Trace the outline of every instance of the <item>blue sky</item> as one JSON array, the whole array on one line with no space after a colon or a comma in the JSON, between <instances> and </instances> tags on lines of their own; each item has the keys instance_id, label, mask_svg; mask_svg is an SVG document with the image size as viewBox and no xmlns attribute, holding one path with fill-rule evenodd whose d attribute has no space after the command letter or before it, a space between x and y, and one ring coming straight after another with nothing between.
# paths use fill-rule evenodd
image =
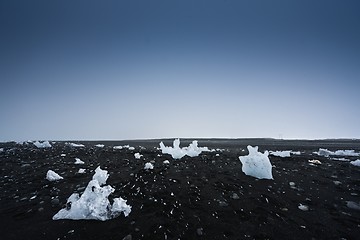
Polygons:
<instances>
[{"instance_id":1,"label":"blue sky","mask_svg":"<svg viewBox=\"0 0 360 240\"><path fill-rule=\"evenodd\" d=\"M360 138L360 14L360 3L356 1L211 1L159 1L18 1L0 1L0 28L2 32L0 40L0 124L0 140L48 139L53 140L100 139L126 139L180 137L233 137L336 138Z\"/></svg>"}]
</instances>

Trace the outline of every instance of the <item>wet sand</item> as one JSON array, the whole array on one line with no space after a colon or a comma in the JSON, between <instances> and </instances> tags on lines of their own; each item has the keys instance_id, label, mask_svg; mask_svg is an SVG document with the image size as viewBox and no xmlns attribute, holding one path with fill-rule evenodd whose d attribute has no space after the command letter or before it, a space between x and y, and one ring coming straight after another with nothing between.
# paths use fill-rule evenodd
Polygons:
<instances>
[{"instance_id":1,"label":"wet sand","mask_svg":"<svg viewBox=\"0 0 360 240\"><path fill-rule=\"evenodd\" d=\"M90 142L82 141L85 147L79 148L70 147L63 142L56 142L52 148L39 149L32 144L0 143L0 161L1 165L0 180L0 222L2 239L124 239L176 239L360 239L360 210L348 202L360 203L360 167L353 166L347 161L338 161L312 154L321 147L332 151L350 149L360 152L360 140L331 140L321 141L258 139L199 139L199 145L222 150L214 152L203 152L197 157L185 157L179 160L173 160L170 155L163 154L157 149L160 140ZM75 192L81 193L91 179L97 165L109 172L110 176L107 183L116 189L109 199L121 196L132 206L132 211L128 217L121 216L115 219L103 222L91 220L51 220L53 216L64 206L68 197ZM274 180L258 180L243 173L238 156L247 154L246 145L259 146L259 150L286 150L301 151L301 154L285 158L270 156ZM53 170L63 176L63 180L51 182L45 179L48 169ZM155 169L148 171L143 169L146 162L153 162ZM127 144L136 150L123 149L117 150L112 147ZM319 159L322 165L308 164L310 159ZM80 158L86 164L74 165L75 158ZM180 146L187 146L191 139L183 139ZM135 152L143 154L142 159L134 159ZM308 206L307 212L298 208L300 204ZM80 167L87 171L83 174L77 173ZM98 143L105 144L104 148L94 147ZM173 140L164 140L165 145L170 145ZM163 164L163 160L170 160L170 165ZM345 157L351 161L360 157Z\"/></svg>"}]
</instances>

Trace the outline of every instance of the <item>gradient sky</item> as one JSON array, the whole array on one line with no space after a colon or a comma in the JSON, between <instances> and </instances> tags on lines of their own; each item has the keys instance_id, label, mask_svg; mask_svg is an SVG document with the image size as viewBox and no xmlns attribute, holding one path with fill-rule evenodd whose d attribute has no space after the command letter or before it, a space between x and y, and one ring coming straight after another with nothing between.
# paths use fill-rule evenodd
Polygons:
<instances>
[{"instance_id":1,"label":"gradient sky","mask_svg":"<svg viewBox=\"0 0 360 240\"><path fill-rule=\"evenodd\" d=\"M242 138L246 137L303 138L360 138L360 2L344 0L285 0L281 1L235 0L184 0L70 1L31 1L1 0L0 8L0 141L38 139L61 140L127 139L181 137L221 137Z\"/></svg>"}]
</instances>

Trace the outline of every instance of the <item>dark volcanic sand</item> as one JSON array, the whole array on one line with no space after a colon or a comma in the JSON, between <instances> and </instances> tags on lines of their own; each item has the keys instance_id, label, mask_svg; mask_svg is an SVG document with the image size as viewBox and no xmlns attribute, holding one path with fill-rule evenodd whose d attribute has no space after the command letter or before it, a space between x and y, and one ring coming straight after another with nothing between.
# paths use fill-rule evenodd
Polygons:
<instances>
[{"instance_id":1,"label":"dark volcanic sand","mask_svg":"<svg viewBox=\"0 0 360 240\"><path fill-rule=\"evenodd\" d=\"M360 167L353 166L347 162L337 161L311 154L320 147L332 150L349 149L360 151L360 141L350 140L306 141L291 141L267 139L213 140L199 139L199 146L226 149L222 152L204 152L198 157L185 157L180 160L172 160L171 155L163 155L157 149L160 140L138 141L104 142L104 149L93 146L101 142L82 142L86 148L74 148L66 146L64 142L58 142L48 149L39 149L31 144L0 143L0 148L5 148L0 154L1 171L0 178L0 213L1 239L122 239L129 235L136 239L360 239L360 211L347 207L347 201L360 202ZM103 222L91 220L52 220L52 216L62 208L71 194L75 192L81 193L91 179L97 166L107 170L110 175L107 183L116 189L110 198L122 196L132 207L132 211L128 217L121 216L115 219ZM248 144L259 147L259 151L270 150L288 150L301 151L302 155L293 155L289 158L269 156L273 166L274 180L258 180L243 174L238 156L247 154L247 150L242 151ZM62 175L65 179L51 183L45 179L46 173L50 169ZM113 150L113 146L126 144L134 146L135 150ZM154 161L154 171L143 171L144 164L149 161ZM311 159L319 159L324 164L314 166L307 162ZM309 211L303 211L298 208L299 204L309 205ZM74 165L75 157L84 161L85 165ZM139 152L145 156L139 160L134 158L134 152ZM87 168L86 174L77 174L78 168ZM190 140L182 140L181 146L187 146ZM167 159L171 161L167 168L162 162ZM295 182L295 187L290 187L289 182ZM360 157L347 157L353 161ZM173 141L167 140L165 144L170 145ZM63 152L67 157L60 157Z\"/></svg>"}]
</instances>

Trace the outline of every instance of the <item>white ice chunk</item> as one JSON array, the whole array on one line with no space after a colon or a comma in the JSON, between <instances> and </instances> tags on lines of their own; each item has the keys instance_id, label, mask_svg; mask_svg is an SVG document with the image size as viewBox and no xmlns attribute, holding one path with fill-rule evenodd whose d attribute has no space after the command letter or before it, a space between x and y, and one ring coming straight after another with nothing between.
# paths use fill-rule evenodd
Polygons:
<instances>
[{"instance_id":1,"label":"white ice chunk","mask_svg":"<svg viewBox=\"0 0 360 240\"><path fill-rule=\"evenodd\" d=\"M309 163L320 165L322 164L321 161L314 159L312 160L308 160Z\"/></svg>"},{"instance_id":2,"label":"white ice chunk","mask_svg":"<svg viewBox=\"0 0 360 240\"><path fill-rule=\"evenodd\" d=\"M113 149L117 149L120 150L126 148L130 150L135 150L135 148L133 147L128 146L130 145L126 145L122 146L114 146Z\"/></svg>"},{"instance_id":3,"label":"white ice chunk","mask_svg":"<svg viewBox=\"0 0 360 240\"><path fill-rule=\"evenodd\" d=\"M319 155L322 156L329 157L330 155L339 156L360 156L360 153L356 153L355 150L338 150L334 152L327 149L325 149L319 148L319 151L314 153Z\"/></svg>"},{"instance_id":4,"label":"white ice chunk","mask_svg":"<svg viewBox=\"0 0 360 240\"><path fill-rule=\"evenodd\" d=\"M155 167L154 166L152 163L148 162L147 162L144 167L145 170L151 170Z\"/></svg>"},{"instance_id":5,"label":"white ice chunk","mask_svg":"<svg viewBox=\"0 0 360 240\"><path fill-rule=\"evenodd\" d=\"M164 142L160 142L160 148L163 154L169 154L171 155L173 159L180 159L186 155L186 153L180 147L180 141L179 139L175 139L173 143L173 147L167 147L162 143Z\"/></svg>"},{"instance_id":6,"label":"white ice chunk","mask_svg":"<svg viewBox=\"0 0 360 240\"><path fill-rule=\"evenodd\" d=\"M200 147L199 149L198 145L198 141L194 140L196 141L194 141L190 144L189 145L189 146L185 148L186 155L190 156L191 157L199 156L202 151L211 151L206 147Z\"/></svg>"},{"instance_id":7,"label":"white ice chunk","mask_svg":"<svg viewBox=\"0 0 360 240\"><path fill-rule=\"evenodd\" d=\"M38 142L40 141L35 141L33 144L38 148L50 148L53 146L48 142L50 141Z\"/></svg>"},{"instance_id":8,"label":"white ice chunk","mask_svg":"<svg viewBox=\"0 0 360 240\"><path fill-rule=\"evenodd\" d=\"M99 144L95 145L95 147L102 148L106 145L103 144Z\"/></svg>"},{"instance_id":9,"label":"white ice chunk","mask_svg":"<svg viewBox=\"0 0 360 240\"><path fill-rule=\"evenodd\" d=\"M50 181L54 181L63 179L63 177L62 177L58 174L55 172L51 170L48 170L46 177L46 179Z\"/></svg>"},{"instance_id":10,"label":"white ice chunk","mask_svg":"<svg viewBox=\"0 0 360 240\"><path fill-rule=\"evenodd\" d=\"M291 151L291 154L296 155L300 155L302 153L299 151Z\"/></svg>"},{"instance_id":11,"label":"white ice chunk","mask_svg":"<svg viewBox=\"0 0 360 240\"><path fill-rule=\"evenodd\" d=\"M270 161L268 157L269 154L267 150L265 153L258 152L258 147L253 147L249 145L247 148L249 152L249 155L245 156L240 156L239 158L242 164L242 171L247 175L255 177L261 179L273 179L272 172L272 166Z\"/></svg>"},{"instance_id":12,"label":"white ice chunk","mask_svg":"<svg viewBox=\"0 0 360 240\"><path fill-rule=\"evenodd\" d=\"M75 158L75 164L84 164L84 162L78 158Z\"/></svg>"},{"instance_id":13,"label":"white ice chunk","mask_svg":"<svg viewBox=\"0 0 360 240\"><path fill-rule=\"evenodd\" d=\"M360 156L360 153L356 153L355 150L338 150L334 152L334 155L339 156Z\"/></svg>"},{"instance_id":14,"label":"white ice chunk","mask_svg":"<svg viewBox=\"0 0 360 240\"><path fill-rule=\"evenodd\" d=\"M332 152L327 149L319 148L319 151L318 152L314 152L314 153L320 155L318 156L330 157L328 156L333 155L333 152Z\"/></svg>"},{"instance_id":15,"label":"white ice chunk","mask_svg":"<svg viewBox=\"0 0 360 240\"><path fill-rule=\"evenodd\" d=\"M174 159L179 159L187 155L191 157L199 156L199 154L203 151L211 151L206 147L198 147L198 143L195 139L192 143L190 143L188 147L186 147L180 148L180 139L175 139L173 142L173 147L168 147L163 144L163 142L160 142L160 148L163 154L170 154L173 158Z\"/></svg>"},{"instance_id":16,"label":"white ice chunk","mask_svg":"<svg viewBox=\"0 0 360 240\"><path fill-rule=\"evenodd\" d=\"M283 157L290 157L291 150L289 151L270 151L270 154L274 156Z\"/></svg>"},{"instance_id":17,"label":"white ice chunk","mask_svg":"<svg viewBox=\"0 0 360 240\"><path fill-rule=\"evenodd\" d=\"M64 157L66 156L66 154L62 154L59 156Z\"/></svg>"},{"instance_id":18,"label":"white ice chunk","mask_svg":"<svg viewBox=\"0 0 360 240\"><path fill-rule=\"evenodd\" d=\"M108 196L116 190L109 185L101 187L101 185L105 184L108 177L107 171L103 170L98 167L95 171L93 178L88 184L83 194L80 197L79 194L75 193L70 196L67 201L67 207L61 210L53 216L53 220L66 219L71 219L76 220L83 219L88 220L90 219L103 221L118 217L123 212L125 216L128 216L131 211L131 206L126 204L126 200L122 199L121 197L115 198L113 203L111 206Z\"/></svg>"},{"instance_id":19,"label":"white ice chunk","mask_svg":"<svg viewBox=\"0 0 360 240\"><path fill-rule=\"evenodd\" d=\"M135 153L134 156L136 159L140 159L143 155L142 155L139 153Z\"/></svg>"},{"instance_id":20,"label":"white ice chunk","mask_svg":"<svg viewBox=\"0 0 360 240\"><path fill-rule=\"evenodd\" d=\"M360 159L358 159L354 161L349 162L351 163L349 164L353 164L352 165L360 167Z\"/></svg>"},{"instance_id":21,"label":"white ice chunk","mask_svg":"<svg viewBox=\"0 0 360 240\"><path fill-rule=\"evenodd\" d=\"M80 168L78 171L79 174L81 174L85 173L86 169L84 169Z\"/></svg>"},{"instance_id":22,"label":"white ice chunk","mask_svg":"<svg viewBox=\"0 0 360 240\"><path fill-rule=\"evenodd\" d=\"M70 143L66 143L68 146L73 147L86 147L82 144Z\"/></svg>"},{"instance_id":23,"label":"white ice chunk","mask_svg":"<svg viewBox=\"0 0 360 240\"><path fill-rule=\"evenodd\" d=\"M170 164L169 160L165 160L164 159L163 164Z\"/></svg>"},{"instance_id":24,"label":"white ice chunk","mask_svg":"<svg viewBox=\"0 0 360 240\"><path fill-rule=\"evenodd\" d=\"M331 158L331 160L342 161L351 161L349 159L343 158Z\"/></svg>"}]
</instances>

